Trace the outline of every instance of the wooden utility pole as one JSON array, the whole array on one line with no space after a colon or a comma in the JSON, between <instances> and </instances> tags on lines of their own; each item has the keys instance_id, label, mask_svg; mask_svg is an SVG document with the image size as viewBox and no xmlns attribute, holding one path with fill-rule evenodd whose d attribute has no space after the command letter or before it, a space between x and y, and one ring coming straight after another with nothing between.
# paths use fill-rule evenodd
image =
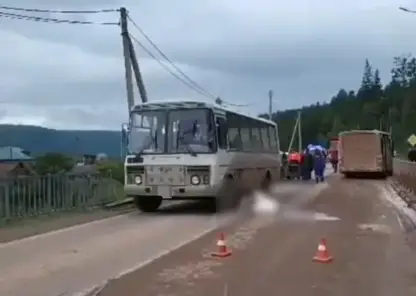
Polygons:
<instances>
[{"instance_id":1,"label":"wooden utility pole","mask_svg":"<svg viewBox=\"0 0 416 296\"><path fill-rule=\"evenodd\" d=\"M302 137L301 120L301 111L298 111L298 152L301 153L303 149L302 141Z\"/></svg>"},{"instance_id":2,"label":"wooden utility pole","mask_svg":"<svg viewBox=\"0 0 416 296\"><path fill-rule=\"evenodd\" d=\"M125 71L125 75L127 95L128 115L135 104L133 86L133 72L135 77L136 82L140 95L142 103L148 102L147 93L143 81L138 62L130 35L128 31L128 13L126 7L120 7L120 23L122 40Z\"/></svg>"},{"instance_id":3,"label":"wooden utility pole","mask_svg":"<svg viewBox=\"0 0 416 296\"><path fill-rule=\"evenodd\" d=\"M130 50L129 41L130 37L128 32L127 17L127 12L125 8L121 6L120 11L120 24L122 40L123 52L124 63L125 71L125 80L126 86L127 96L128 116L134 104L134 97L132 75L132 70L130 56Z\"/></svg>"},{"instance_id":4,"label":"wooden utility pole","mask_svg":"<svg viewBox=\"0 0 416 296\"><path fill-rule=\"evenodd\" d=\"M269 101L269 120L272 120L272 110L273 94L273 90L270 89L268 93Z\"/></svg>"},{"instance_id":5,"label":"wooden utility pole","mask_svg":"<svg viewBox=\"0 0 416 296\"><path fill-rule=\"evenodd\" d=\"M146 90L140 70L139 64L136 56L132 40L128 31L128 10L124 7L120 7L120 24L122 40L123 55L124 61L125 74L125 78L127 97L128 117L130 123L130 114L135 104L133 84L133 72L135 78L136 84L139 91L140 96L142 103L148 102L148 99ZM124 159L126 152L126 148L128 144L129 124L122 124L122 135L121 146L120 150L121 158Z\"/></svg>"}]
</instances>

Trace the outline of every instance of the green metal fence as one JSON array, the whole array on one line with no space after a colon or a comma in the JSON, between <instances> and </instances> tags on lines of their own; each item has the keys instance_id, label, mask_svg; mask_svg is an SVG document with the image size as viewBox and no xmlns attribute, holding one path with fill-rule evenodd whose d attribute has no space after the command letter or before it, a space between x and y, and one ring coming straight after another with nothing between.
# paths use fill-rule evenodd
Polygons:
<instances>
[{"instance_id":1,"label":"green metal fence","mask_svg":"<svg viewBox=\"0 0 416 296\"><path fill-rule=\"evenodd\" d=\"M89 209L124 199L122 184L110 178L97 175L70 175L62 174L59 175L19 177L15 178L0 179L0 223L6 221L55 213L71 211L80 211Z\"/></svg>"}]
</instances>

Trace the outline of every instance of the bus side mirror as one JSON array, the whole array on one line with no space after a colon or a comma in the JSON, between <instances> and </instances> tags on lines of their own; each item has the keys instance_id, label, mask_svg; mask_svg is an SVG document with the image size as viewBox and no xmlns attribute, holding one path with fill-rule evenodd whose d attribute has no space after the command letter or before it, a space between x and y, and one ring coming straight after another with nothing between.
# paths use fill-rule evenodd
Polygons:
<instances>
[{"instance_id":1,"label":"bus side mirror","mask_svg":"<svg viewBox=\"0 0 416 296\"><path fill-rule=\"evenodd\" d=\"M128 135L129 133L129 128L127 124L125 123L123 124L122 124L121 128L121 132L122 142L124 145L128 145L129 139Z\"/></svg>"}]
</instances>

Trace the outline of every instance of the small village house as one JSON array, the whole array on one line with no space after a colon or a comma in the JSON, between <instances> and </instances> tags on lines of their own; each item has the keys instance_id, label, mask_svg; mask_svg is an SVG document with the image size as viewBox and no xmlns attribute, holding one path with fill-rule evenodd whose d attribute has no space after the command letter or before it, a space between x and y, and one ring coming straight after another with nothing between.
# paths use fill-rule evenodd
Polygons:
<instances>
[{"instance_id":1,"label":"small village house","mask_svg":"<svg viewBox=\"0 0 416 296\"><path fill-rule=\"evenodd\" d=\"M20 176L25 176L33 174L33 158L28 155L24 150L18 147L0 147L0 178L7 178L11 177L12 178Z\"/></svg>"}]
</instances>

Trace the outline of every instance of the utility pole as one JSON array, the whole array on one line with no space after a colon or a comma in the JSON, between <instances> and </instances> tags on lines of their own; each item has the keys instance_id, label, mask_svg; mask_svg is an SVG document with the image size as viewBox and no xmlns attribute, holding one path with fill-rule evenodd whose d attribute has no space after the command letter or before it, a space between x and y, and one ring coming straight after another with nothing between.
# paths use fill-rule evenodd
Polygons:
<instances>
[{"instance_id":1,"label":"utility pole","mask_svg":"<svg viewBox=\"0 0 416 296\"><path fill-rule=\"evenodd\" d=\"M133 86L133 72L135 77L136 83L140 94L141 100L144 103L148 102L147 93L144 85L137 58L135 52L133 44L128 31L128 26L127 17L128 19L127 10L125 7L120 7L120 23L122 40L123 48L123 52L125 71L126 87L127 93L128 111L129 115L131 110L135 104Z\"/></svg>"},{"instance_id":2,"label":"utility pole","mask_svg":"<svg viewBox=\"0 0 416 296\"><path fill-rule=\"evenodd\" d=\"M123 53L125 72L125 79L127 96L128 116L130 120L130 114L135 104L133 85L133 72L135 77L136 82L142 102L144 103L148 102L147 93L143 81L138 62L130 35L128 31L128 10L124 7L120 7L120 22L122 41ZM122 124L122 135L120 151L120 155L123 160L126 152L126 147L128 143L129 124Z\"/></svg>"},{"instance_id":3,"label":"utility pole","mask_svg":"<svg viewBox=\"0 0 416 296\"><path fill-rule=\"evenodd\" d=\"M144 103L148 102L147 92L146 91L141 73L138 62L135 52L133 44L130 38L129 37L130 53L130 57L133 70L134 74L135 74L136 82L141 98L142 102Z\"/></svg>"},{"instance_id":4,"label":"utility pole","mask_svg":"<svg viewBox=\"0 0 416 296\"><path fill-rule=\"evenodd\" d=\"M269 120L272 120L272 108L273 94L273 90L270 89L268 93L269 101Z\"/></svg>"},{"instance_id":5,"label":"utility pole","mask_svg":"<svg viewBox=\"0 0 416 296\"><path fill-rule=\"evenodd\" d=\"M301 120L301 111L298 111L298 149L299 147L298 152L301 153L303 147L302 142L302 137Z\"/></svg>"},{"instance_id":6,"label":"utility pole","mask_svg":"<svg viewBox=\"0 0 416 296\"><path fill-rule=\"evenodd\" d=\"M132 69L130 57L130 37L128 32L127 19L127 12L126 8L122 7L120 9L120 23L122 40L125 71L125 78L127 95L128 115L129 116L132 109L134 105L134 99Z\"/></svg>"},{"instance_id":7,"label":"utility pole","mask_svg":"<svg viewBox=\"0 0 416 296\"><path fill-rule=\"evenodd\" d=\"M299 119L299 115L296 119L294 127L292 133L288 148L288 153L290 153L295 137L297 130L298 132Z\"/></svg>"}]
</instances>

